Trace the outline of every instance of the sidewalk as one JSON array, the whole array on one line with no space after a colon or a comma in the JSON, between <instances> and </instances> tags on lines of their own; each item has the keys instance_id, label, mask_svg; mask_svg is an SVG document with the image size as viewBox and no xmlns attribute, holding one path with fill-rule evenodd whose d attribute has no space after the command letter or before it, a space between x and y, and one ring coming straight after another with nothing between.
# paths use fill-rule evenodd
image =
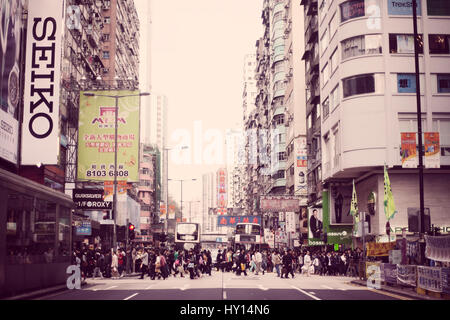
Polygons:
<instances>
[{"instance_id":1,"label":"sidewalk","mask_svg":"<svg viewBox=\"0 0 450 320\"><path fill-rule=\"evenodd\" d=\"M381 289L378 290L380 290L400 295L414 299L421 300L432 300L441 301L446 299L439 298L435 298L427 295L423 295L419 294L415 291L415 288L409 287L404 287L404 288L392 286L381 284ZM367 281L355 279L350 282L354 284L367 287Z\"/></svg>"},{"instance_id":2,"label":"sidewalk","mask_svg":"<svg viewBox=\"0 0 450 320\"><path fill-rule=\"evenodd\" d=\"M19 295L1 298L0 299L1 300L29 300L42 296L55 293L64 291L65 290L69 290L66 284L61 284L63 285L54 286L42 289L26 292ZM129 274L125 274L123 278L128 278L140 276L140 273L133 273ZM93 278L87 278L86 280L82 280L81 285L82 287L87 285L89 280Z\"/></svg>"}]
</instances>

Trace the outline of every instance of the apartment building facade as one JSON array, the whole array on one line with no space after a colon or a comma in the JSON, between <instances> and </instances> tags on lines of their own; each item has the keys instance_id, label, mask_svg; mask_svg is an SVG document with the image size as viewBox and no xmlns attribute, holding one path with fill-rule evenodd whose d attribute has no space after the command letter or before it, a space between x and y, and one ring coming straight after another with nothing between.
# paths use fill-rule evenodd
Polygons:
<instances>
[{"instance_id":1,"label":"apartment building facade","mask_svg":"<svg viewBox=\"0 0 450 320\"><path fill-rule=\"evenodd\" d=\"M329 221L328 231L346 231L345 226L353 223L348 213L351 199L352 181L355 180L359 207L369 222L369 236L378 240L386 236L386 220L383 207L383 165L388 166L393 195L398 213L389 223L394 233L401 234L401 228L408 228L408 213L419 209L419 179L417 166L406 168L402 166L401 147L401 133L417 131L417 119L412 4L411 0L379 0L327 1L318 1L320 93L320 102L321 126L323 201L323 219ZM450 100L448 87L450 70L450 53L448 46L450 23L450 7L441 1L423 0L418 2L419 58L423 132L438 132L440 136L440 164L437 168L425 167L424 172L425 207L430 209L431 223L444 230L448 224L448 199L450 157L448 153L450 118L448 107Z\"/></svg>"}]
</instances>

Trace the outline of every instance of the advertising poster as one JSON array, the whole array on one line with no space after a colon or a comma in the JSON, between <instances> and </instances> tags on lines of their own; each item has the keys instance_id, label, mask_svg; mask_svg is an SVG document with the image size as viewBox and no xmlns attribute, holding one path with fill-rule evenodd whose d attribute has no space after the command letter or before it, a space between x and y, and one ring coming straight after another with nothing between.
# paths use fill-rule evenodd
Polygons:
<instances>
[{"instance_id":1,"label":"advertising poster","mask_svg":"<svg viewBox=\"0 0 450 320\"><path fill-rule=\"evenodd\" d=\"M442 292L442 281L441 268L435 267L417 266L417 284L420 288L435 292Z\"/></svg>"},{"instance_id":2,"label":"advertising poster","mask_svg":"<svg viewBox=\"0 0 450 320\"><path fill-rule=\"evenodd\" d=\"M309 208L308 224L309 234L308 232L308 237L310 241L314 241L320 240L320 238L323 233L323 225L322 208Z\"/></svg>"},{"instance_id":3,"label":"advertising poster","mask_svg":"<svg viewBox=\"0 0 450 320\"><path fill-rule=\"evenodd\" d=\"M21 32L23 28L22 21L22 8L20 0L1 1L1 10L5 12L2 16L2 22L0 25L0 33L1 37L0 48L1 59L0 72L0 157L15 164L18 162L18 149L19 127L18 123L20 94L20 80L22 76L19 69L20 59Z\"/></svg>"},{"instance_id":4,"label":"advertising poster","mask_svg":"<svg viewBox=\"0 0 450 320\"><path fill-rule=\"evenodd\" d=\"M353 225L353 217L350 213L350 209L352 198L352 186L339 186L341 187L332 186L330 194L330 213L331 211L330 220L330 224L340 224Z\"/></svg>"},{"instance_id":5,"label":"advertising poster","mask_svg":"<svg viewBox=\"0 0 450 320\"><path fill-rule=\"evenodd\" d=\"M424 132L424 144L425 152L424 163L426 168L440 168L440 154L441 156L440 147L440 137L438 132Z\"/></svg>"},{"instance_id":6,"label":"advertising poster","mask_svg":"<svg viewBox=\"0 0 450 320\"><path fill-rule=\"evenodd\" d=\"M26 46L24 93L24 107L23 114L21 160L22 165L51 164L58 165L60 131L59 126L60 116L59 112L60 98L61 63L62 31L65 26L63 16L63 1L46 0L28 1L28 18ZM14 2L8 1L1 1L7 6ZM2 32L2 42L6 34ZM2 31L7 32L7 29Z\"/></svg>"},{"instance_id":7,"label":"advertising poster","mask_svg":"<svg viewBox=\"0 0 450 320\"><path fill-rule=\"evenodd\" d=\"M411 286L415 287L417 279L416 274L416 266L414 265L397 265L397 283L399 284Z\"/></svg>"},{"instance_id":8,"label":"advertising poster","mask_svg":"<svg viewBox=\"0 0 450 320\"><path fill-rule=\"evenodd\" d=\"M113 180L115 171L118 179L129 182L139 182L139 169L139 114L140 104L139 91L92 91L97 96L89 97L84 95L85 91L80 93L79 128L78 149L78 166L77 177L79 181L102 181ZM126 97L118 99L117 166L116 171L114 165L115 147L115 99L104 95L113 96L117 95Z\"/></svg>"},{"instance_id":9,"label":"advertising poster","mask_svg":"<svg viewBox=\"0 0 450 320\"><path fill-rule=\"evenodd\" d=\"M349 1L345 2L340 5L341 9L341 22L345 22L345 21L359 17L363 17L365 14L365 0L352 0L354 1Z\"/></svg>"},{"instance_id":10,"label":"advertising poster","mask_svg":"<svg viewBox=\"0 0 450 320\"><path fill-rule=\"evenodd\" d=\"M401 154L402 168L416 168L418 164L417 152L416 139L416 133L409 133L401 132Z\"/></svg>"},{"instance_id":11,"label":"advertising poster","mask_svg":"<svg viewBox=\"0 0 450 320\"><path fill-rule=\"evenodd\" d=\"M117 201L126 201L127 197L127 191L130 187L127 183L126 181L117 181ZM112 202L113 201L114 191L114 182L112 181L104 181L104 188L103 193L104 201L108 202Z\"/></svg>"}]
</instances>

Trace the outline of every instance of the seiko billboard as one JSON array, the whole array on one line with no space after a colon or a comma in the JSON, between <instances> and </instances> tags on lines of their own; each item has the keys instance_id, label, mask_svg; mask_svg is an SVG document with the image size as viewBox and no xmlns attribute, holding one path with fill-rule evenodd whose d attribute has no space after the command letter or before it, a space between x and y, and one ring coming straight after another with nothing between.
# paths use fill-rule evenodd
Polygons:
<instances>
[{"instance_id":1,"label":"seiko billboard","mask_svg":"<svg viewBox=\"0 0 450 320\"><path fill-rule=\"evenodd\" d=\"M63 1L54 0L29 1L26 56L24 98L24 108L22 138L22 165L34 165L38 163L47 164L57 164L59 148L59 108L60 86L61 49L63 20Z\"/></svg>"}]
</instances>

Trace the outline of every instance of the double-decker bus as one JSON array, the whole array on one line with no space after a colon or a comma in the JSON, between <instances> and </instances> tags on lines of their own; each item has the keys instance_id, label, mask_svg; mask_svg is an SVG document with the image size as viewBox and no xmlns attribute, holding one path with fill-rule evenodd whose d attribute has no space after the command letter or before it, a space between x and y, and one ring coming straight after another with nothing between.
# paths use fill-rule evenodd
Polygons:
<instances>
[{"instance_id":1,"label":"double-decker bus","mask_svg":"<svg viewBox=\"0 0 450 320\"><path fill-rule=\"evenodd\" d=\"M177 223L175 231L175 246L176 250L180 250L187 249L185 250L193 249L200 246L200 223L188 223L182 222L184 223Z\"/></svg>"},{"instance_id":2,"label":"double-decker bus","mask_svg":"<svg viewBox=\"0 0 450 320\"><path fill-rule=\"evenodd\" d=\"M252 223L237 223L235 228L233 240L233 247L235 250L245 248L246 250L253 249L257 249L261 250L267 248L267 244L265 244L264 239L264 233L263 229L260 224Z\"/></svg>"}]
</instances>

